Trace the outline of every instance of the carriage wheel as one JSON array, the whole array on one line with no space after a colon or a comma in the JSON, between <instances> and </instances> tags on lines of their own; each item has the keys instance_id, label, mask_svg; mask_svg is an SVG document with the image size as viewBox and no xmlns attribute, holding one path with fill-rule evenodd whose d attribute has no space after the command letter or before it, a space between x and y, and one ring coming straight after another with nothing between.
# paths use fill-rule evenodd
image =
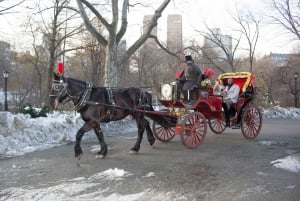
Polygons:
<instances>
[{"instance_id":1,"label":"carriage wheel","mask_svg":"<svg viewBox=\"0 0 300 201\"><path fill-rule=\"evenodd\" d=\"M223 120L225 119L223 115L222 117L224 118L220 119L209 119L209 123L208 121L210 129L216 134L220 134L224 132L226 128L226 122Z\"/></svg>"},{"instance_id":2,"label":"carriage wheel","mask_svg":"<svg viewBox=\"0 0 300 201\"><path fill-rule=\"evenodd\" d=\"M175 134L174 128L173 127L169 128L170 127L164 127L158 124L154 121L153 123L153 127L154 135L156 138L157 139L161 141L162 142L167 142L174 138Z\"/></svg>"},{"instance_id":3,"label":"carriage wheel","mask_svg":"<svg viewBox=\"0 0 300 201\"><path fill-rule=\"evenodd\" d=\"M182 127L181 138L182 142L186 147L190 148L194 148L201 144L203 142L206 135L207 129L207 125L205 116L201 113L200 112L196 112L190 114L186 116L182 123Z\"/></svg>"},{"instance_id":4,"label":"carriage wheel","mask_svg":"<svg viewBox=\"0 0 300 201\"><path fill-rule=\"evenodd\" d=\"M260 131L262 126L262 115L260 111L257 107L253 106L247 106L245 109L245 110L242 115L241 124L241 128L243 136L247 139L252 139L256 138Z\"/></svg>"}]
</instances>

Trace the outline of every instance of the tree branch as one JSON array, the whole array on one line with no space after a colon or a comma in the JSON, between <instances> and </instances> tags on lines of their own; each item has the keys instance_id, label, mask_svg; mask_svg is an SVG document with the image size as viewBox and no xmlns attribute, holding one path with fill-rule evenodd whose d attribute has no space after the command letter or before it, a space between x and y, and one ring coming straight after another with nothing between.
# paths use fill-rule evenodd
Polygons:
<instances>
[{"instance_id":1,"label":"tree branch","mask_svg":"<svg viewBox=\"0 0 300 201\"><path fill-rule=\"evenodd\" d=\"M99 19L104 26L109 27L111 27L110 26L102 16L96 11L94 7L85 0L77 0L78 7L84 22L86 26L86 27L97 40L100 43L105 46L108 44L107 40L102 36L92 24L86 13L82 3L83 1L85 5L90 8Z\"/></svg>"},{"instance_id":2,"label":"tree branch","mask_svg":"<svg viewBox=\"0 0 300 201\"><path fill-rule=\"evenodd\" d=\"M161 15L164 10L170 2L172 0L164 0L157 10L156 9L155 13L151 19L144 32L131 47L129 47L125 54L124 54L120 63L128 61L129 59L140 46L148 39L151 32L156 25L157 27L157 22Z\"/></svg>"},{"instance_id":3,"label":"tree branch","mask_svg":"<svg viewBox=\"0 0 300 201\"><path fill-rule=\"evenodd\" d=\"M126 33L128 21L127 23L127 10L129 5L129 1L128 0L124 0L122 8L122 21L120 29L118 33L117 34L117 39L116 37L117 43L119 43L121 39L124 35Z\"/></svg>"}]
</instances>

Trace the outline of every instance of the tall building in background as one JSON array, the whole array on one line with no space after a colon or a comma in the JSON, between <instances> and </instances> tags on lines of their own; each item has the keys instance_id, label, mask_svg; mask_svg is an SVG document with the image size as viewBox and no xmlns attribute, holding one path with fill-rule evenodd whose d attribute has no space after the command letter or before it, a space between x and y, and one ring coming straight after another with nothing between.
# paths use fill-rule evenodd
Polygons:
<instances>
[{"instance_id":1,"label":"tall building in background","mask_svg":"<svg viewBox=\"0 0 300 201\"><path fill-rule=\"evenodd\" d=\"M171 14L173 15L168 15L167 20L167 45L170 50L174 52L177 52L182 50L182 16L179 14Z\"/></svg>"},{"instance_id":2,"label":"tall building in background","mask_svg":"<svg viewBox=\"0 0 300 201\"><path fill-rule=\"evenodd\" d=\"M221 32L220 28L214 28L213 30L212 28L212 32L209 36L211 39L220 41L223 45L224 47L227 51L228 52L232 53L232 36L230 35L225 35L221 34ZM216 56L224 58L226 58L226 56L223 50L218 46L210 40L206 38L204 40L205 47L212 49L216 54Z\"/></svg>"},{"instance_id":3,"label":"tall building in background","mask_svg":"<svg viewBox=\"0 0 300 201\"><path fill-rule=\"evenodd\" d=\"M143 32L146 32L146 28L148 27L149 22L150 22L152 17L154 16L152 15L145 15L143 21ZM145 45L151 48L155 48L155 49L157 48L157 44L155 40L151 38L147 39L147 40L144 45ZM157 36L157 26L153 28L151 32L151 35Z\"/></svg>"}]
</instances>

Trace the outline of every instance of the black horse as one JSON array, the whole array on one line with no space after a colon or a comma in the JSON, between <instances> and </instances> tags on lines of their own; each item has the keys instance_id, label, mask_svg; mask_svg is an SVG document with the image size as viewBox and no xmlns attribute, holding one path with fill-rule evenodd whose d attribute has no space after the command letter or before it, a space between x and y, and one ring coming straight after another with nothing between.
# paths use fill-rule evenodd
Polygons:
<instances>
[{"instance_id":1,"label":"black horse","mask_svg":"<svg viewBox=\"0 0 300 201\"><path fill-rule=\"evenodd\" d=\"M94 87L83 81L72 78L61 77L55 74L54 76L53 87L54 91L56 91L55 98L56 105L61 104L68 101L72 101L76 111L80 113L82 118L85 123L77 132L76 136L76 140L74 148L75 156L79 161L82 156L83 151L80 145L83 134L92 129L93 129L100 143L100 150L95 157L102 158L107 154L107 144L105 143L103 133L100 126L101 122L117 121L122 119L129 115L131 115L136 121L138 129L138 137L136 143L131 149L130 154L134 154L139 151L145 129L146 128L148 140L151 146L156 142L148 121L145 117L142 111L147 110L154 110L151 104L152 100L152 95L138 88L111 89L103 87Z\"/></svg>"}]
</instances>

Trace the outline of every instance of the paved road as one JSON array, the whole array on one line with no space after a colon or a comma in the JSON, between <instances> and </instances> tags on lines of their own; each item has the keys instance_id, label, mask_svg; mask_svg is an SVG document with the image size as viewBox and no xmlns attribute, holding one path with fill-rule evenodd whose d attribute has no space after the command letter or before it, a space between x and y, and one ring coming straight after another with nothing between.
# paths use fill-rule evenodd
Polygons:
<instances>
[{"instance_id":1,"label":"paved road","mask_svg":"<svg viewBox=\"0 0 300 201\"><path fill-rule=\"evenodd\" d=\"M267 200L280 201L284 200L295 201L300 201L300 174L274 167L271 162L289 155L295 157L300 157L300 120L274 119L264 120L262 131L256 139L251 141L244 139L240 131L228 129L221 135L217 135L209 131L203 144L196 149L186 149L177 135L170 143L157 143L158 148L153 149L148 145L146 140L143 141L140 153L136 155L128 155L128 151L134 143L135 132L120 136L109 137L105 138L110 148L107 158L100 160L96 160L90 150L98 143L94 138L89 138L83 141L82 145L84 154L80 167L76 166L76 162L73 156L73 143L42 151L31 153L24 156L0 161L0 200L63 200L176 200L204 200L219 201L246 200L256 201ZM103 177L97 177L97 174L111 168L129 171L130 176L116 180L103 179ZM124 198L119 195L132 195ZM51 197L47 196L51 190Z\"/></svg>"}]
</instances>

